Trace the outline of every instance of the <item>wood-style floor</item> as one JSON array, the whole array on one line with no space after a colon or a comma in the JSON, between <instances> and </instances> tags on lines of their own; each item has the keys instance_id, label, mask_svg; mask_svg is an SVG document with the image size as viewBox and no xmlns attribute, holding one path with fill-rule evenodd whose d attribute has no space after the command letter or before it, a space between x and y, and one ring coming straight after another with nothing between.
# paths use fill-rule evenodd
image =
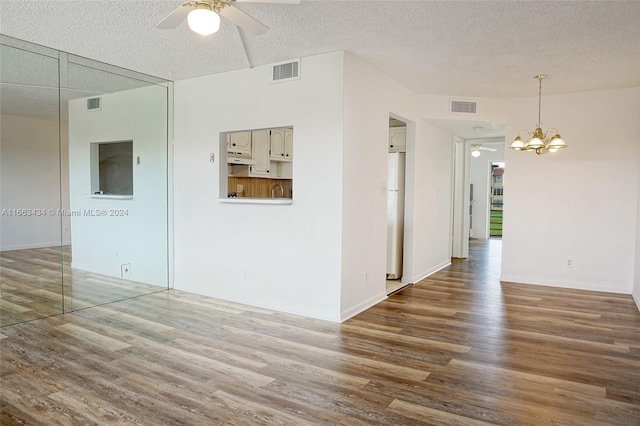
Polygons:
<instances>
[{"instance_id":1,"label":"wood-style floor","mask_svg":"<svg viewBox=\"0 0 640 426\"><path fill-rule=\"evenodd\" d=\"M167 287L156 286L79 270L70 268L71 246L58 247L50 247L0 252L0 327L63 313L63 304L65 313L163 290Z\"/></svg>"},{"instance_id":2,"label":"wood-style floor","mask_svg":"<svg viewBox=\"0 0 640 426\"><path fill-rule=\"evenodd\" d=\"M470 261L457 260L449 267L404 290L341 325L248 307L172 290L12 326L1 329L1 424L92 425L128 424L143 425L487 425L640 425L640 314L630 296L503 283L499 283L500 240L473 244Z\"/></svg>"}]
</instances>

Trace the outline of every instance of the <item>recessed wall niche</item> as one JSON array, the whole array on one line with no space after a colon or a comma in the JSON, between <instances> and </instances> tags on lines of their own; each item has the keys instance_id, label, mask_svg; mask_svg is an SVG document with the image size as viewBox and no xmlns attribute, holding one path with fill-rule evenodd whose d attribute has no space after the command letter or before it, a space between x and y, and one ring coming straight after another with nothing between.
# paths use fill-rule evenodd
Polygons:
<instances>
[{"instance_id":1,"label":"recessed wall niche","mask_svg":"<svg viewBox=\"0 0 640 426\"><path fill-rule=\"evenodd\" d=\"M294 132L293 127L278 127L274 128L247 130L221 133L221 154L226 157L226 181L227 185L222 188L221 198L240 198L274 200L284 201L293 199L293 140Z\"/></svg>"},{"instance_id":2,"label":"recessed wall niche","mask_svg":"<svg viewBox=\"0 0 640 426\"><path fill-rule=\"evenodd\" d=\"M90 148L91 168L91 194L119 195L133 195L133 141L124 141L120 142L112 142L92 143Z\"/></svg>"}]
</instances>

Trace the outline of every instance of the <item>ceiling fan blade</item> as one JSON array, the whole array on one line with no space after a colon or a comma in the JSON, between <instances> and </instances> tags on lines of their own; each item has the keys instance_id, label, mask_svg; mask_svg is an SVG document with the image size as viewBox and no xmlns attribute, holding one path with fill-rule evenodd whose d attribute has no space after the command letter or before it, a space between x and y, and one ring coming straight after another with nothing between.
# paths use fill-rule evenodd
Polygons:
<instances>
[{"instance_id":1,"label":"ceiling fan blade","mask_svg":"<svg viewBox=\"0 0 640 426\"><path fill-rule=\"evenodd\" d=\"M164 29L172 29L177 27L181 23L185 20L188 14L193 8L189 7L185 4L181 4L156 25L157 28Z\"/></svg>"},{"instance_id":2,"label":"ceiling fan blade","mask_svg":"<svg viewBox=\"0 0 640 426\"><path fill-rule=\"evenodd\" d=\"M301 0L233 0L238 3L244 2L251 3L262 3L283 4L299 4Z\"/></svg>"},{"instance_id":3,"label":"ceiling fan blade","mask_svg":"<svg viewBox=\"0 0 640 426\"><path fill-rule=\"evenodd\" d=\"M268 27L235 7L231 5L227 5L220 10L219 14L223 16L242 29L254 35L260 35L265 33L268 29Z\"/></svg>"},{"instance_id":4,"label":"ceiling fan blade","mask_svg":"<svg viewBox=\"0 0 640 426\"><path fill-rule=\"evenodd\" d=\"M487 151L491 151L493 152L497 151L497 149L485 147L484 146L480 146L478 149Z\"/></svg>"}]
</instances>

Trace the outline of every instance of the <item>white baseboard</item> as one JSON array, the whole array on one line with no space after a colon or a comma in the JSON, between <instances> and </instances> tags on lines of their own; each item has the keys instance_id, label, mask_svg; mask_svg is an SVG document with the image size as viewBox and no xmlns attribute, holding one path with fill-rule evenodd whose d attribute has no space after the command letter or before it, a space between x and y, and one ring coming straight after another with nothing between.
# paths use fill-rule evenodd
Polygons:
<instances>
[{"instance_id":1,"label":"white baseboard","mask_svg":"<svg viewBox=\"0 0 640 426\"><path fill-rule=\"evenodd\" d=\"M379 303L387 298L386 290L383 292L378 294L342 312L341 313L341 323Z\"/></svg>"},{"instance_id":2,"label":"white baseboard","mask_svg":"<svg viewBox=\"0 0 640 426\"><path fill-rule=\"evenodd\" d=\"M592 291L616 293L621 294L630 294L629 289L621 288L616 288L606 287L606 285L602 283L594 283L576 282L557 280L544 279L532 277L513 276L509 275L501 275L500 280L502 282L506 282L553 287Z\"/></svg>"},{"instance_id":3,"label":"white baseboard","mask_svg":"<svg viewBox=\"0 0 640 426\"><path fill-rule=\"evenodd\" d=\"M451 263L450 259L446 259L448 260L442 262L434 267L427 270L413 277L411 283L416 283L429 276L450 265L451 265Z\"/></svg>"},{"instance_id":4,"label":"white baseboard","mask_svg":"<svg viewBox=\"0 0 640 426\"><path fill-rule=\"evenodd\" d=\"M640 311L640 295L637 293L636 292L632 292L632 296L639 311Z\"/></svg>"}]
</instances>

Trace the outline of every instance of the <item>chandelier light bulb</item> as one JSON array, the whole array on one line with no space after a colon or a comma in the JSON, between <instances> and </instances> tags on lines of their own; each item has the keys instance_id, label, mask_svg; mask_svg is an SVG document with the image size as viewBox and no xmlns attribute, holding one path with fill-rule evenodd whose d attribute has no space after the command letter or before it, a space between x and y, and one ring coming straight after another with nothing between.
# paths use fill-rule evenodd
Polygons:
<instances>
[{"instance_id":1,"label":"chandelier light bulb","mask_svg":"<svg viewBox=\"0 0 640 426\"><path fill-rule=\"evenodd\" d=\"M519 136L517 136L514 140L510 146L511 149L517 150L521 150L525 149L525 144L521 137Z\"/></svg>"},{"instance_id":2,"label":"chandelier light bulb","mask_svg":"<svg viewBox=\"0 0 640 426\"><path fill-rule=\"evenodd\" d=\"M543 148L544 144L542 140L538 137L532 137L527 143L526 147L529 149L534 149Z\"/></svg>"},{"instance_id":3,"label":"chandelier light bulb","mask_svg":"<svg viewBox=\"0 0 640 426\"><path fill-rule=\"evenodd\" d=\"M191 30L201 35L206 36L214 33L218 31L220 26L220 16L205 5L205 7L199 7L189 12L187 19L188 25Z\"/></svg>"},{"instance_id":4,"label":"chandelier light bulb","mask_svg":"<svg viewBox=\"0 0 640 426\"><path fill-rule=\"evenodd\" d=\"M556 135L552 137L548 145L549 149L553 149L557 150L562 148L566 148L566 143L561 137L558 133Z\"/></svg>"}]
</instances>

